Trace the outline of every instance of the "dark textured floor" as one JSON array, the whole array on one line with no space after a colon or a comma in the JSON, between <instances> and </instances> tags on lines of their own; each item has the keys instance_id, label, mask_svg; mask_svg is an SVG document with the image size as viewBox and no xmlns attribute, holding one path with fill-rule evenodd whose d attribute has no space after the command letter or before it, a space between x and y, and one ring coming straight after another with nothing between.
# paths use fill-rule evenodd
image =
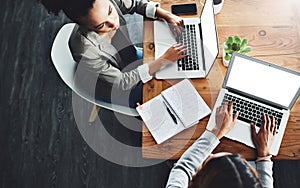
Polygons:
<instances>
[{"instance_id":1,"label":"dark textured floor","mask_svg":"<svg viewBox=\"0 0 300 188\"><path fill-rule=\"evenodd\" d=\"M64 16L49 16L42 6L32 0L1 0L0 13L0 30L1 34L0 47L0 135L0 187L4 188L63 187L81 187L126 188L139 187L148 188L164 187L169 171L168 163L164 162L144 168L129 167L113 163L101 157L88 146L81 135L75 121L74 113L72 107L72 93L59 77L50 60L50 48L56 33L61 26L68 21ZM106 109L99 112L101 121L97 120L93 126L101 126L100 121L104 124L104 129L117 140L128 145L141 146L141 133L126 128L116 119L114 114ZM276 161L274 166L275 188L287 188L300 187L300 161ZM81 103L81 110L85 119L92 106L84 101L77 99ZM135 129L140 130L139 121L129 120L137 123ZM109 144L104 139L102 144ZM126 161L128 156L124 156Z\"/></svg>"}]
</instances>

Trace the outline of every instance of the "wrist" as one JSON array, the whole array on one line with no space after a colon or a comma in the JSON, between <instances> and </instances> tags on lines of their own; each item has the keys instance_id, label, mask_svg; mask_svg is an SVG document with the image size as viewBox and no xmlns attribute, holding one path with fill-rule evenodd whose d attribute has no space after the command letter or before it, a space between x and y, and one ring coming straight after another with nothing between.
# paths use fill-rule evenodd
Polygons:
<instances>
[{"instance_id":1,"label":"wrist","mask_svg":"<svg viewBox=\"0 0 300 188\"><path fill-rule=\"evenodd\" d=\"M157 7L156 10L156 17L161 18L162 18L168 21L171 17L172 13L163 9L159 7Z\"/></svg>"},{"instance_id":2,"label":"wrist","mask_svg":"<svg viewBox=\"0 0 300 188\"><path fill-rule=\"evenodd\" d=\"M219 140L224 136L219 129L213 128L210 132L216 136Z\"/></svg>"},{"instance_id":3,"label":"wrist","mask_svg":"<svg viewBox=\"0 0 300 188\"><path fill-rule=\"evenodd\" d=\"M168 64L170 61L166 59L162 56L159 58L157 58L159 59L155 62L161 67Z\"/></svg>"},{"instance_id":4,"label":"wrist","mask_svg":"<svg viewBox=\"0 0 300 188\"><path fill-rule=\"evenodd\" d=\"M156 72L163 66L165 65L163 64L167 61L166 60L162 58L159 58L154 61L148 64L149 66L149 74L152 75Z\"/></svg>"},{"instance_id":5,"label":"wrist","mask_svg":"<svg viewBox=\"0 0 300 188\"><path fill-rule=\"evenodd\" d=\"M257 153L257 157L265 157L270 155L269 152L265 151L259 151L258 149Z\"/></svg>"},{"instance_id":6,"label":"wrist","mask_svg":"<svg viewBox=\"0 0 300 188\"><path fill-rule=\"evenodd\" d=\"M272 155L270 153L269 155L260 157L258 156L256 160L255 161L255 162L266 161L270 161L271 162Z\"/></svg>"}]
</instances>

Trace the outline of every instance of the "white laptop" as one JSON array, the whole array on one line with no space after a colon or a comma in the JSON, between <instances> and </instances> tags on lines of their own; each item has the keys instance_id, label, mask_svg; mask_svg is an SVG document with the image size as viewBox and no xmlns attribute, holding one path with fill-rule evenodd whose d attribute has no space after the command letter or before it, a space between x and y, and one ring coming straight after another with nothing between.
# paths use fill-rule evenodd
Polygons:
<instances>
[{"instance_id":1,"label":"white laptop","mask_svg":"<svg viewBox=\"0 0 300 188\"><path fill-rule=\"evenodd\" d=\"M185 28L181 38L180 43L182 43L188 47L187 53L189 56L185 58L161 68L154 76L158 79L166 79L189 78L203 78L207 76L219 52L218 47L218 42L216 29L215 20L213 9L212 0L206 0L201 16L196 18L183 18ZM161 21L154 21L154 32L155 54L156 60L170 47L177 42L169 27L167 22Z\"/></svg>"},{"instance_id":2,"label":"white laptop","mask_svg":"<svg viewBox=\"0 0 300 188\"><path fill-rule=\"evenodd\" d=\"M243 143L251 147L255 147L251 138L251 131L249 122L254 122L256 125L256 130L258 131L261 124L261 118L262 112L276 118L277 133L273 144L270 151L271 155L277 155L279 150L291 109L300 95L300 73L295 71L289 70L285 68L246 56L236 53L235 52L231 58L227 72L224 81L208 123L207 128L209 131L215 126L215 114L216 108L220 106L224 101L223 99L234 102L234 113L239 110L239 116L237 121L232 130L226 134L226 137Z\"/></svg>"}]
</instances>

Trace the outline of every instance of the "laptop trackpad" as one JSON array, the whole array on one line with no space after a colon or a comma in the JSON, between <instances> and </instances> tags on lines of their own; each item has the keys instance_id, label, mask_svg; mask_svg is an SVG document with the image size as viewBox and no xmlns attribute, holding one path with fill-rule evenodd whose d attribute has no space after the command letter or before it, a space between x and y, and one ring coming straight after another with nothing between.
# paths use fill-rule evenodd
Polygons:
<instances>
[{"instance_id":1,"label":"laptop trackpad","mask_svg":"<svg viewBox=\"0 0 300 188\"><path fill-rule=\"evenodd\" d=\"M237 120L237 121L231 131L230 131L224 136L229 138L235 140L239 142L241 142L253 148L255 148L255 147L252 141L251 134L251 129L250 124Z\"/></svg>"}]
</instances>

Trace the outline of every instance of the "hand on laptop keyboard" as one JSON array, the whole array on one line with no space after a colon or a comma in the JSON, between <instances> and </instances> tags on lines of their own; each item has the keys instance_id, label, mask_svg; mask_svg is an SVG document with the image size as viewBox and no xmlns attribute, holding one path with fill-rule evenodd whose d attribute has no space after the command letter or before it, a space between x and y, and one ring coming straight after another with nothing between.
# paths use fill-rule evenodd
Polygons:
<instances>
[{"instance_id":1,"label":"hand on laptop keyboard","mask_svg":"<svg viewBox=\"0 0 300 188\"><path fill-rule=\"evenodd\" d=\"M215 134L218 139L220 139L229 131L233 128L234 124L238 117L239 113L240 112L238 112L233 115L233 102L225 102L223 105L219 106L216 110L216 123L215 127L210 131L214 134Z\"/></svg>"},{"instance_id":2,"label":"hand on laptop keyboard","mask_svg":"<svg viewBox=\"0 0 300 188\"><path fill-rule=\"evenodd\" d=\"M165 19L169 24L170 29L173 34L175 37L176 40L179 36L181 36L183 29L184 31L184 26L183 19L173 14L168 15ZM177 42L179 42L178 40Z\"/></svg>"},{"instance_id":3,"label":"hand on laptop keyboard","mask_svg":"<svg viewBox=\"0 0 300 188\"><path fill-rule=\"evenodd\" d=\"M186 27L182 33L182 35L177 38L178 42L184 44L187 48L187 49L186 53L190 55L189 56L185 58L181 59L177 61L178 69L178 71L183 71L200 70L200 64L198 54L198 46L196 32L196 25L192 24L188 24L184 26Z\"/></svg>"},{"instance_id":4,"label":"hand on laptop keyboard","mask_svg":"<svg viewBox=\"0 0 300 188\"><path fill-rule=\"evenodd\" d=\"M179 59L181 59L188 56L186 53L186 48L183 44L177 43L173 45L159 58L162 59L166 61L165 64L169 64L170 63L175 62Z\"/></svg>"},{"instance_id":5,"label":"hand on laptop keyboard","mask_svg":"<svg viewBox=\"0 0 300 188\"><path fill-rule=\"evenodd\" d=\"M149 66L149 73L150 75L155 73L156 72L162 67L169 64L176 62L178 60L188 56L186 53L186 48L184 45L177 43L173 45L172 45L164 54L153 62L148 64Z\"/></svg>"},{"instance_id":6,"label":"hand on laptop keyboard","mask_svg":"<svg viewBox=\"0 0 300 188\"><path fill-rule=\"evenodd\" d=\"M267 114L270 118L274 117L275 119L275 123L277 127L277 131L278 130L283 114L282 112L273 110L261 105L257 103L254 103L244 99L237 97L239 96L234 96L227 93L225 95L222 103L232 101L234 102L233 112L239 111L240 114L238 118L240 120L248 123L253 122L256 126L260 127L262 123L262 117L261 119L262 114Z\"/></svg>"},{"instance_id":7,"label":"hand on laptop keyboard","mask_svg":"<svg viewBox=\"0 0 300 188\"><path fill-rule=\"evenodd\" d=\"M270 149L274 140L274 138L276 134L276 130L275 119L274 117L270 118L268 115L264 114L263 113L262 120L262 124L258 133L256 133L256 131L254 123L250 123L251 125L251 134L253 142L257 150L257 153L258 157L265 157L270 155Z\"/></svg>"}]
</instances>

